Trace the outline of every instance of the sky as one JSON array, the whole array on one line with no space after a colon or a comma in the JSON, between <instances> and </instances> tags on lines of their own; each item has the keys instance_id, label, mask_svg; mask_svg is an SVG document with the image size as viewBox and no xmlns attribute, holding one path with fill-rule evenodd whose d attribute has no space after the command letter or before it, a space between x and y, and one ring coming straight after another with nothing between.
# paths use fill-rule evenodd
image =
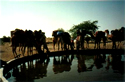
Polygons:
<instances>
[{"instance_id":1,"label":"sky","mask_svg":"<svg viewBox=\"0 0 125 82\"><path fill-rule=\"evenodd\" d=\"M103 31L107 29L109 29L109 31L114 29L118 29L123 26L125 27L125 1L123 0L100 0L102 1L94 0L88 0L90 1L84 0L77 1L73 0L68 0L70 1L62 0L57 1L55 0L44 1L36 0L1 0L0 3L0 38L4 36L10 36L10 32L11 30L15 30L17 28L25 30L40 30L40 29L44 32L45 32L46 37L52 37L52 31L58 29L58 28L62 28L66 31L68 31L72 26L88 20L93 21L98 20L98 21L97 25L100 26L98 30L102 30Z\"/></svg>"}]
</instances>

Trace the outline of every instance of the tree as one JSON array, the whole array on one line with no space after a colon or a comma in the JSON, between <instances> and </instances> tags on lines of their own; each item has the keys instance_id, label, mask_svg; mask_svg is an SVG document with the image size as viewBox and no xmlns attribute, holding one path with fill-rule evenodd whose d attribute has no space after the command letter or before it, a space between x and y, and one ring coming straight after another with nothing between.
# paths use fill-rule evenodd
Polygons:
<instances>
[{"instance_id":1,"label":"tree","mask_svg":"<svg viewBox=\"0 0 125 82\"><path fill-rule=\"evenodd\" d=\"M79 30L82 29L80 30L84 29L85 30L94 32L97 31L99 26L97 26L98 21L93 21L92 23L89 19L88 21L85 21L77 25L73 25L73 27L68 31L70 32L72 37L75 38L76 38L77 34L76 36L76 32L79 28Z\"/></svg>"},{"instance_id":2,"label":"tree","mask_svg":"<svg viewBox=\"0 0 125 82\"><path fill-rule=\"evenodd\" d=\"M10 37L8 36L9 37L3 36L1 40L4 42L10 42Z\"/></svg>"}]
</instances>

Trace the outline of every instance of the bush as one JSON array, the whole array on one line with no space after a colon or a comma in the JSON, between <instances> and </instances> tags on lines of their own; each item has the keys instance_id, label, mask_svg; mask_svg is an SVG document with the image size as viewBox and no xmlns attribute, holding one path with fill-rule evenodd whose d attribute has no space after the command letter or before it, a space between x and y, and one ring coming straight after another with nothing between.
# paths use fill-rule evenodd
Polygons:
<instances>
[{"instance_id":1,"label":"bush","mask_svg":"<svg viewBox=\"0 0 125 82\"><path fill-rule=\"evenodd\" d=\"M3 36L1 39L1 42L10 42L10 37Z\"/></svg>"}]
</instances>

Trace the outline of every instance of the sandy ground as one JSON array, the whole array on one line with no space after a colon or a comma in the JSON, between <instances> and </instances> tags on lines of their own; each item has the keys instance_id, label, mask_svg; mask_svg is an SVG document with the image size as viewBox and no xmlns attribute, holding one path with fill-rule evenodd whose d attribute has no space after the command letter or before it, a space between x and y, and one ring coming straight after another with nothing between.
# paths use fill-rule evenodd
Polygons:
<instances>
[{"instance_id":1,"label":"sandy ground","mask_svg":"<svg viewBox=\"0 0 125 82\"><path fill-rule=\"evenodd\" d=\"M4 45L0 45L0 59L4 61L8 61L14 58L12 51L12 47L10 47L10 43L5 43ZM52 39L46 41L51 43L47 44L48 47L51 53L52 52L54 51L53 49L53 47L51 41L52 43ZM108 42L107 44L106 42L106 49L112 49L112 42ZM94 49L94 45L95 44L91 43L90 42L88 50L89 49ZM122 49L123 49L125 45L125 41L120 44ZM34 54L37 53L35 49L35 47L33 51ZM101 43L100 47L101 45L101 49L103 49L103 44ZM56 47L56 50L55 51L58 51L57 49L57 45ZM25 53L25 56L27 56L27 53ZM85 44L85 49L86 47L86 42ZM21 57L23 57L22 54ZM18 47L17 50L18 51ZM19 53L20 52L18 52L18 53Z\"/></svg>"}]
</instances>

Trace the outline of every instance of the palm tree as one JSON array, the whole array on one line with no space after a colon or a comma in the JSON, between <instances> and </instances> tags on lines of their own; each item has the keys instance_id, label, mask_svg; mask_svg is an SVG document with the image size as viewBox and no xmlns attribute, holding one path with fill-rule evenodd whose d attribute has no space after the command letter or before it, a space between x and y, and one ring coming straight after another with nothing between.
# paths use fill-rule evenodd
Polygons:
<instances>
[{"instance_id":1,"label":"palm tree","mask_svg":"<svg viewBox=\"0 0 125 82\"><path fill-rule=\"evenodd\" d=\"M97 25L98 21L97 20L92 22L89 20L87 21L85 21L77 25L73 25L71 29L69 31L74 39L75 37L76 39L77 34L76 36L76 31L79 29L83 30L83 29L87 31L91 31L95 33L98 29L99 26Z\"/></svg>"}]
</instances>

